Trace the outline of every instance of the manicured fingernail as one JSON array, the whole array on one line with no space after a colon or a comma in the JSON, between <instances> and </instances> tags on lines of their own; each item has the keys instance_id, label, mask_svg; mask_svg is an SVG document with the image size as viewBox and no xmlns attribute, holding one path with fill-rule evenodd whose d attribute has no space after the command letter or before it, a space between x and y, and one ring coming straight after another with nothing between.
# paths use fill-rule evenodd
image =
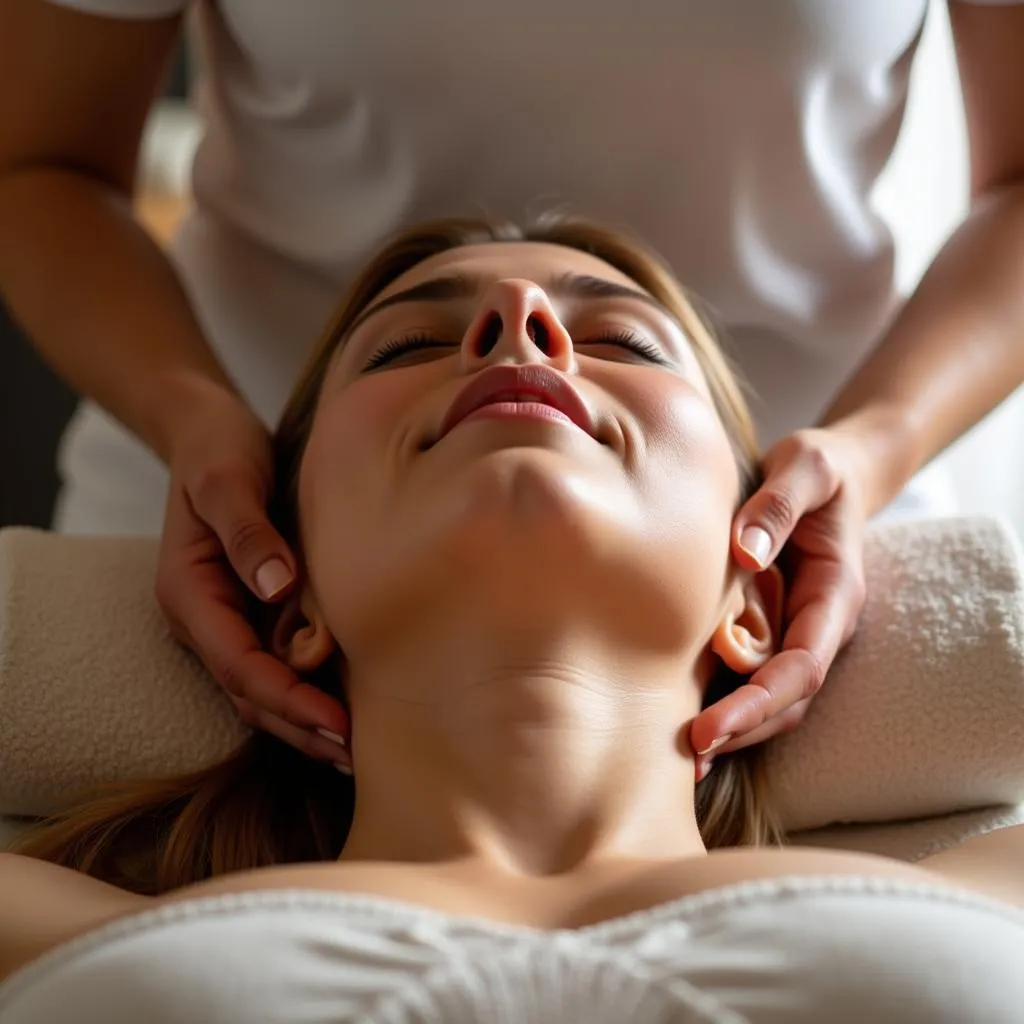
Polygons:
<instances>
[{"instance_id":1,"label":"manicured fingernail","mask_svg":"<svg viewBox=\"0 0 1024 1024\"><path fill-rule=\"evenodd\" d=\"M347 746L346 740L341 736L331 731L324 728L317 727L316 732L323 737L344 747Z\"/></svg>"},{"instance_id":2,"label":"manicured fingernail","mask_svg":"<svg viewBox=\"0 0 1024 1024\"><path fill-rule=\"evenodd\" d=\"M762 528L757 526L748 526L742 532L740 538L740 547L752 557L760 567L764 568L771 550L772 543L770 535Z\"/></svg>"},{"instance_id":3,"label":"manicured fingernail","mask_svg":"<svg viewBox=\"0 0 1024 1024\"><path fill-rule=\"evenodd\" d=\"M696 780L698 783L702 781L707 777L711 770L713 762L713 758L708 758L707 760L699 763L697 771L697 776Z\"/></svg>"},{"instance_id":4,"label":"manicured fingernail","mask_svg":"<svg viewBox=\"0 0 1024 1024\"><path fill-rule=\"evenodd\" d=\"M349 765L339 762L332 762L333 766L341 773L348 776L353 776L353 770Z\"/></svg>"},{"instance_id":5,"label":"manicured fingernail","mask_svg":"<svg viewBox=\"0 0 1024 1024\"><path fill-rule=\"evenodd\" d=\"M265 561L255 572L255 582L258 590L263 598L269 600L275 596L291 583L292 575L286 564L280 559L275 556Z\"/></svg>"},{"instance_id":6,"label":"manicured fingernail","mask_svg":"<svg viewBox=\"0 0 1024 1024\"><path fill-rule=\"evenodd\" d=\"M697 751L698 756L703 756L713 752L718 749L726 743L732 738L732 734L726 734L714 740L710 745L703 749Z\"/></svg>"}]
</instances>

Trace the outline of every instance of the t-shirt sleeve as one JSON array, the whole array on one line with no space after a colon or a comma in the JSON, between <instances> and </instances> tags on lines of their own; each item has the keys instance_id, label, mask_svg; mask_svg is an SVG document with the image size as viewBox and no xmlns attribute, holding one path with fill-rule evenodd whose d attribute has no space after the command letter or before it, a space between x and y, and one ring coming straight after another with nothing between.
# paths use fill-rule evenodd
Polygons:
<instances>
[{"instance_id":1,"label":"t-shirt sleeve","mask_svg":"<svg viewBox=\"0 0 1024 1024\"><path fill-rule=\"evenodd\" d=\"M50 3L88 13L131 19L153 19L179 13L188 6L190 0L49 0Z\"/></svg>"}]
</instances>

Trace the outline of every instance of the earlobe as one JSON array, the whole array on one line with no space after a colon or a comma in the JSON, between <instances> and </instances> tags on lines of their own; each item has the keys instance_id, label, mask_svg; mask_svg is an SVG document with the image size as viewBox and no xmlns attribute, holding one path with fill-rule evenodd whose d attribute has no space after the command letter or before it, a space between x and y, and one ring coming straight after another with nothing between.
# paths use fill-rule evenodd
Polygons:
<instances>
[{"instance_id":1,"label":"earlobe","mask_svg":"<svg viewBox=\"0 0 1024 1024\"><path fill-rule=\"evenodd\" d=\"M271 643L273 652L277 658L299 673L310 673L321 667L335 651L336 643L328 628L317 603L307 587L303 586L279 606L280 611L272 632Z\"/></svg>"},{"instance_id":2,"label":"earlobe","mask_svg":"<svg viewBox=\"0 0 1024 1024\"><path fill-rule=\"evenodd\" d=\"M733 671L745 675L750 675L767 662L781 645L781 636L784 588L781 574L774 565L750 577L712 635L710 645L714 653Z\"/></svg>"}]
</instances>

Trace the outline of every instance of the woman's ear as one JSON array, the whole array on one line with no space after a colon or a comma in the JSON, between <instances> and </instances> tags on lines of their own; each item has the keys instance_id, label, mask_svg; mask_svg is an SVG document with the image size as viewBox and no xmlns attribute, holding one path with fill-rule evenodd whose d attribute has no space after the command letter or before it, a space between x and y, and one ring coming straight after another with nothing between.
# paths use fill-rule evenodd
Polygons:
<instances>
[{"instance_id":1,"label":"woman's ear","mask_svg":"<svg viewBox=\"0 0 1024 1024\"><path fill-rule=\"evenodd\" d=\"M336 642L329 629L316 601L308 587L303 585L278 606L278 615L273 627L271 637L272 650L276 657L287 664L298 673L310 673L319 668L336 651Z\"/></svg>"},{"instance_id":2,"label":"woman's ear","mask_svg":"<svg viewBox=\"0 0 1024 1024\"><path fill-rule=\"evenodd\" d=\"M710 645L715 654L733 671L743 675L750 675L764 664L778 649L781 643L784 590L783 578L776 566L772 565L750 577L735 593L735 598L731 600L724 616L712 635Z\"/></svg>"}]
</instances>

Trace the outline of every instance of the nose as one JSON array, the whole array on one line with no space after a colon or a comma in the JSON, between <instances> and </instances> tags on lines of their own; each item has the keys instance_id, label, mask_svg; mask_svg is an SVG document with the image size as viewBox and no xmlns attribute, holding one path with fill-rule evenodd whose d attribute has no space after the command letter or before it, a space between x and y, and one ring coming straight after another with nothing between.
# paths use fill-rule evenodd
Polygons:
<instances>
[{"instance_id":1,"label":"nose","mask_svg":"<svg viewBox=\"0 0 1024 1024\"><path fill-rule=\"evenodd\" d=\"M520 279L505 279L492 283L483 294L479 309L463 339L462 358L466 369L478 368L483 364L543 362L565 372L571 371L574 363L574 353L571 338L559 319L543 289L533 282Z\"/></svg>"}]
</instances>

